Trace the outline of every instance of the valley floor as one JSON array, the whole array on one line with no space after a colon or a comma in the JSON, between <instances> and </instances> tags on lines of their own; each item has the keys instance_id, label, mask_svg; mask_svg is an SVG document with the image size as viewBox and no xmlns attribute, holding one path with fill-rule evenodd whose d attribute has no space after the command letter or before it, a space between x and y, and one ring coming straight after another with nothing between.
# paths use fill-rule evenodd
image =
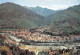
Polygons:
<instances>
[{"instance_id":1,"label":"valley floor","mask_svg":"<svg viewBox=\"0 0 80 55\"><path fill-rule=\"evenodd\" d=\"M48 42L50 43L46 42L48 43L42 42L43 43L39 42L41 43L35 42L31 43L33 42L29 42L32 44L27 44L29 43L25 41L28 41L23 38L19 38L11 34L7 31L7 32L0 33L0 35L3 35L1 36L6 38L4 42L6 44L13 45L14 47L14 45L19 47L20 49L25 50L27 49L31 52L35 52L36 55L39 55L40 52L48 52L50 54L51 54L50 48L53 50L59 50L57 51L65 49L71 49L75 48L76 50L74 51L77 51L76 47L79 46L80 46L80 43L75 43L69 44L71 43L58 42L50 42L52 43ZM61 44L63 45L60 45ZM79 50L80 50L80 49L79 48ZM63 53L62 52L62 54L63 54ZM49 52L49 51L50 51L50 52Z\"/></svg>"}]
</instances>

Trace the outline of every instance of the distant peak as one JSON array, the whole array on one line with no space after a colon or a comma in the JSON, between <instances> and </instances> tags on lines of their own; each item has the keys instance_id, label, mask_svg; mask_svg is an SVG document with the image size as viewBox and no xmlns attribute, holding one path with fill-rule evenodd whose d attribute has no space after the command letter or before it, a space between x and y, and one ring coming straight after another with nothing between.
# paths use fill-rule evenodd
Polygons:
<instances>
[{"instance_id":1,"label":"distant peak","mask_svg":"<svg viewBox=\"0 0 80 55\"><path fill-rule=\"evenodd\" d=\"M49 9L45 7L36 6L36 8L47 9L45 10ZM50 10L51 10L51 9L50 8Z\"/></svg>"},{"instance_id":2,"label":"distant peak","mask_svg":"<svg viewBox=\"0 0 80 55\"><path fill-rule=\"evenodd\" d=\"M43 7L37 6L35 7L37 8L41 8Z\"/></svg>"},{"instance_id":3,"label":"distant peak","mask_svg":"<svg viewBox=\"0 0 80 55\"><path fill-rule=\"evenodd\" d=\"M38 7L40 6L35 6Z\"/></svg>"}]
</instances>

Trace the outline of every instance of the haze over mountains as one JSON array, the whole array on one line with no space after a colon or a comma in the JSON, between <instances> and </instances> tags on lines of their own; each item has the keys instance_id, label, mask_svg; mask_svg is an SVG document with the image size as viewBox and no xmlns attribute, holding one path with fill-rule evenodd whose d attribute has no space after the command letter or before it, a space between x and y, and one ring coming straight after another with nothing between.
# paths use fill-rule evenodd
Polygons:
<instances>
[{"instance_id":1,"label":"haze over mountains","mask_svg":"<svg viewBox=\"0 0 80 55\"><path fill-rule=\"evenodd\" d=\"M66 31L67 33L71 33L76 31L79 32L80 32L79 30L80 28L80 5L77 5L73 7L71 7L65 10L57 11L51 10L46 8L42 8L38 6L36 7L26 8L16 4L12 3L2 3L4 4L0 4L0 28L35 28L40 26L44 26L48 24L49 25L51 30L54 31L52 30L56 30L64 32Z\"/></svg>"},{"instance_id":2,"label":"haze over mountains","mask_svg":"<svg viewBox=\"0 0 80 55\"><path fill-rule=\"evenodd\" d=\"M38 14L42 16L46 17L52 14L58 12L47 8L43 8L38 6L36 7L29 7L29 9Z\"/></svg>"}]
</instances>

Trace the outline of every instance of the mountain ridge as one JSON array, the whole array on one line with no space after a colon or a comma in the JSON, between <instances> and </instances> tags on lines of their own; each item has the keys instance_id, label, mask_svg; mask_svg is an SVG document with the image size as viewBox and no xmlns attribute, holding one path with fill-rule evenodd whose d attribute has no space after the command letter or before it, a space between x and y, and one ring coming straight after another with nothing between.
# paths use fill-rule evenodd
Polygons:
<instances>
[{"instance_id":1,"label":"mountain ridge","mask_svg":"<svg viewBox=\"0 0 80 55\"><path fill-rule=\"evenodd\" d=\"M49 16L48 15L48 19L51 30L55 30L55 29L63 33L71 34L69 33L74 34L72 33L76 34L80 34L80 30L79 32L80 26L80 5L76 5L76 6L71 7L67 9L56 13Z\"/></svg>"},{"instance_id":2,"label":"mountain ridge","mask_svg":"<svg viewBox=\"0 0 80 55\"><path fill-rule=\"evenodd\" d=\"M39 6L33 7L26 7L26 6L24 7L36 13L37 14L41 15L42 16L46 17L52 14L58 12L47 8L43 8Z\"/></svg>"},{"instance_id":3,"label":"mountain ridge","mask_svg":"<svg viewBox=\"0 0 80 55\"><path fill-rule=\"evenodd\" d=\"M45 21L43 23L44 17L41 16L35 13L30 10L26 9L23 7L19 5L12 3L8 3L10 2L6 3L0 4L0 26L5 26L7 28L11 28L9 27L13 28L17 28L15 27L19 28L20 27L21 28L27 28L25 27L29 28L27 27L32 28L39 27L40 26L45 24L43 24ZM43 20L42 21L42 19L43 19ZM20 25L21 25L22 26L20 26ZM18 26L19 26L19 27L18 27Z\"/></svg>"}]
</instances>

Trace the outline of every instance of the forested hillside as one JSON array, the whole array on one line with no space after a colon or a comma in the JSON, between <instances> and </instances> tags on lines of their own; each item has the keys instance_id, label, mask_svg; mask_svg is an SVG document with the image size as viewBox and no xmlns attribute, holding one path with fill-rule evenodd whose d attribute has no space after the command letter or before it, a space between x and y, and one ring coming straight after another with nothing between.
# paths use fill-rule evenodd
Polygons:
<instances>
[{"instance_id":1,"label":"forested hillside","mask_svg":"<svg viewBox=\"0 0 80 55\"><path fill-rule=\"evenodd\" d=\"M13 3L9 3L9 2L7 3L0 4L0 28L35 28L35 27L38 27L44 25L45 21L44 21L44 17L41 16L33 12L30 10L27 9L21 6ZM44 21L44 22L43 22Z\"/></svg>"},{"instance_id":2,"label":"forested hillside","mask_svg":"<svg viewBox=\"0 0 80 55\"><path fill-rule=\"evenodd\" d=\"M76 34L80 34L80 30L79 32L80 28L80 5L76 5L76 6L71 7L67 9L56 13L49 16L48 17L48 21L50 25L50 27L52 31L57 30L62 32L65 33L70 34L68 33Z\"/></svg>"}]
</instances>

